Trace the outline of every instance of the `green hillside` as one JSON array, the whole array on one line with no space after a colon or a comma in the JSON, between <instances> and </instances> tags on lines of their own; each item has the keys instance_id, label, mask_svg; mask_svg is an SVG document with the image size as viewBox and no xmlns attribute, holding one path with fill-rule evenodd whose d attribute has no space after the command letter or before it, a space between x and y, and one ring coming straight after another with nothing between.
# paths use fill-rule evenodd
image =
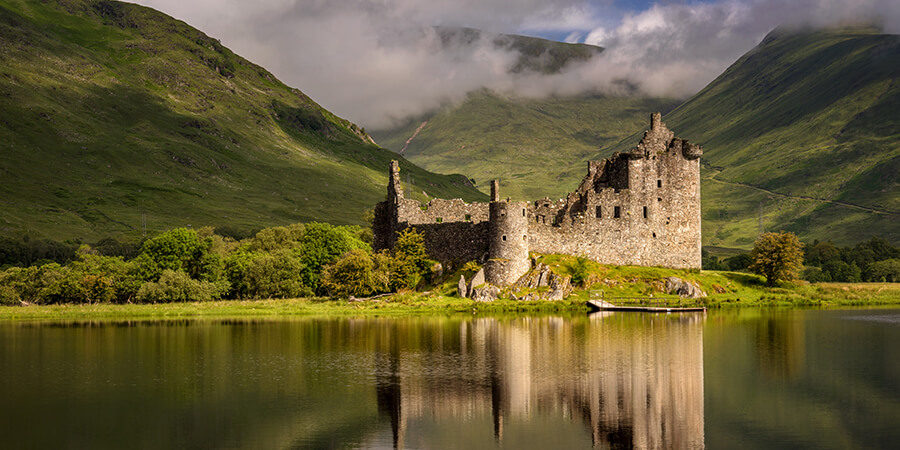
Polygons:
<instances>
[{"instance_id":1,"label":"green hillside","mask_svg":"<svg viewBox=\"0 0 900 450\"><path fill-rule=\"evenodd\" d=\"M322 108L300 91L286 86L266 71L240 57L200 31L149 8L118 2L77 0L36 1L0 0L0 201L0 235L92 239L107 236L141 236L144 220L148 230L210 225L247 229L311 220L325 220L336 223L361 223L363 212L385 197L388 161L397 155L372 144L366 132ZM468 186L466 177L434 175L402 160L401 167L415 185L414 194L482 200L484 195Z\"/></svg>"},{"instance_id":2,"label":"green hillside","mask_svg":"<svg viewBox=\"0 0 900 450\"><path fill-rule=\"evenodd\" d=\"M678 104L675 100L661 99L590 96L541 99L511 98L484 91L470 95L462 104L448 108L393 129L372 131L372 135L379 144L399 152L416 164L438 173L463 173L473 178L477 187L487 192L491 179L501 178L502 195L524 200L533 200L549 196L562 196L575 188L586 172L586 163L602 148L607 148L649 125L649 112L670 110Z\"/></svg>"},{"instance_id":3,"label":"green hillside","mask_svg":"<svg viewBox=\"0 0 900 450\"><path fill-rule=\"evenodd\" d=\"M412 121L403 127L371 133L380 144L400 152L417 164L439 173L463 173L475 178L476 186L486 191L492 178L503 179L503 194L526 200L562 195L574 188L584 173L583 161L603 158L636 145L652 111L663 111L665 122L677 135L703 145L703 245L749 249L759 231L794 231L805 240L828 239L840 244L853 244L877 235L900 243L900 191L900 83L900 37L866 29L799 31L776 30L705 89L676 108L677 102L665 99L584 97L525 100L506 98L486 92L474 93L461 105Z\"/></svg>"},{"instance_id":4,"label":"green hillside","mask_svg":"<svg viewBox=\"0 0 900 450\"><path fill-rule=\"evenodd\" d=\"M749 247L755 239L762 215L762 229L770 231L786 230L795 232L805 239L829 239L849 245L876 235L900 242L900 85L900 36L881 34L874 30L847 29L803 32L773 31L759 46L742 57L702 91L663 118L679 135L704 145L703 202L704 245Z\"/></svg>"}]
</instances>

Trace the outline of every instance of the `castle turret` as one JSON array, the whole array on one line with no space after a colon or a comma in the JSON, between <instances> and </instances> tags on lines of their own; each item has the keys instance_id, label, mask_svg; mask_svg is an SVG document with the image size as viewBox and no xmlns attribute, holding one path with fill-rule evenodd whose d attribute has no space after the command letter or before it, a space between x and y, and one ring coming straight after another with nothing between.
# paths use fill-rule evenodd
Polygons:
<instances>
[{"instance_id":1,"label":"castle turret","mask_svg":"<svg viewBox=\"0 0 900 450\"><path fill-rule=\"evenodd\" d=\"M530 269L528 234L527 202L499 201L499 183L495 180L492 184L492 200L489 206L490 223L489 238L489 259L485 265L485 276L488 283L499 286L510 285L516 281Z\"/></svg>"}]
</instances>

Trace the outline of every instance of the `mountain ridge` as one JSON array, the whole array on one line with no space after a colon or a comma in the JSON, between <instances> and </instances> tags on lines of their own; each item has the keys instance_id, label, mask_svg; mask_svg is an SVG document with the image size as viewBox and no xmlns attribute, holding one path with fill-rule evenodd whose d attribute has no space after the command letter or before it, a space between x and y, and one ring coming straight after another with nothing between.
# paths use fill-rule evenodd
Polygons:
<instances>
[{"instance_id":1,"label":"mountain ridge","mask_svg":"<svg viewBox=\"0 0 900 450\"><path fill-rule=\"evenodd\" d=\"M321 220L337 223L363 223L362 214L383 198L389 161L398 155L374 145L362 128L330 113L299 90L288 87L263 68L240 57L204 33L150 8L112 1L65 0L42 2L1 0L0 15L0 137L3 158L0 162L0 234L75 239L90 239L112 235L139 236L146 225L151 231L179 226L224 226L252 229L301 221ZM487 196L469 187L467 177L431 174L400 158L405 173L411 174L413 196L438 195L481 200Z\"/></svg>"}]
</instances>

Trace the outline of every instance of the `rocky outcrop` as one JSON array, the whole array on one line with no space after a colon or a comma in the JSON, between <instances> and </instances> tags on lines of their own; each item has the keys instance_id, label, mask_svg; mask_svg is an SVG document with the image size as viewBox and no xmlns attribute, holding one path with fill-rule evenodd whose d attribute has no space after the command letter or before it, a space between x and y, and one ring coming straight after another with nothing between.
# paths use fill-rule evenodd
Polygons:
<instances>
[{"instance_id":1,"label":"rocky outcrop","mask_svg":"<svg viewBox=\"0 0 900 450\"><path fill-rule=\"evenodd\" d=\"M665 280L665 291L670 294L675 294L684 298L703 298L708 296L699 286L695 281L690 281L683 280L677 277L667 277Z\"/></svg>"},{"instance_id":2,"label":"rocky outcrop","mask_svg":"<svg viewBox=\"0 0 900 450\"><path fill-rule=\"evenodd\" d=\"M473 298L473 292L475 288L481 285L485 284L485 275L483 267L476 273L470 281L467 289L467 293L469 298Z\"/></svg>"},{"instance_id":3,"label":"rocky outcrop","mask_svg":"<svg viewBox=\"0 0 900 450\"><path fill-rule=\"evenodd\" d=\"M479 302L490 302L496 300L499 296L501 291L499 287L488 284L483 284L473 288L471 295L472 300Z\"/></svg>"},{"instance_id":4,"label":"rocky outcrop","mask_svg":"<svg viewBox=\"0 0 900 450\"><path fill-rule=\"evenodd\" d=\"M532 270L527 273L514 284L511 289L514 291L525 289L537 289L543 287L550 288L545 292L533 292L518 296L513 292L513 299L524 300L536 300L540 299L554 301L563 299L572 293L573 289L571 282L571 277L556 275L546 264L538 263Z\"/></svg>"}]
</instances>

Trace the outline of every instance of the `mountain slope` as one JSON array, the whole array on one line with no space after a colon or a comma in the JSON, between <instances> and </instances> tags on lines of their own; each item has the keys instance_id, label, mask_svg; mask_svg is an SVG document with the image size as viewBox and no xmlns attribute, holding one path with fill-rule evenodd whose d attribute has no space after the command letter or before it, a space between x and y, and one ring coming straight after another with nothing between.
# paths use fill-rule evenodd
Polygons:
<instances>
[{"instance_id":1,"label":"mountain slope","mask_svg":"<svg viewBox=\"0 0 900 450\"><path fill-rule=\"evenodd\" d=\"M846 29L838 30L799 31L775 30L756 48L742 57L706 88L663 118L672 129L704 146L704 243L714 245L748 246L754 240L762 219L762 229L795 231L807 239L831 239L840 243L854 243L875 235L900 242L900 82L900 36L881 34L872 30Z\"/></svg>"},{"instance_id":2,"label":"mountain slope","mask_svg":"<svg viewBox=\"0 0 900 450\"><path fill-rule=\"evenodd\" d=\"M205 34L149 8L118 2L74 0L46 1L0 0L0 212L0 234L89 239L111 235L140 235L145 221L147 229L210 225L248 229L300 221L326 220L338 223L360 223L363 212L385 197L388 161L397 155L376 146L360 128L326 111L301 92L286 86L266 71L236 55ZM402 160L401 165L415 185L414 193L424 191L433 196L485 199L484 195L468 186L465 177L434 175Z\"/></svg>"},{"instance_id":3,"label":"mountain slope","mask_svg":"<svg viewBox=\"0 0 900 450\"><path fill-rule=\"evenodd\" d=\"M568 65L586 61L603 52L602 47L587 44L575 43L565 43L527 36L491 33L476 29L460 27L434 27L441 39L444 50L468 46L483 41L489 42L493 47L517 53L518 57L515 64L509 69L511 73L532 72L547 74L559 73Z\"/></svg>"},{"instance_id":4,"label":"mountain slope","mask_svg":"<svg viewBox=\"0 0 900 450\"><path fill-rule=\"evenodd\" d=\"M484 191L489 189L491 179L501 178L503 195L523 200L532 200L549 196L562 196L575 188L586 172L585 164L599 149L610 146L647 126L650 111L667 111L678 104L675 100L663 99L590 96L541 99L511 98L488 92L472 93L462 104L450 107L393 129L371 131L378 144L399 152L416 164L438 173L463 173L473 178L476 186Z\"/></svg>"}]
</instances>

